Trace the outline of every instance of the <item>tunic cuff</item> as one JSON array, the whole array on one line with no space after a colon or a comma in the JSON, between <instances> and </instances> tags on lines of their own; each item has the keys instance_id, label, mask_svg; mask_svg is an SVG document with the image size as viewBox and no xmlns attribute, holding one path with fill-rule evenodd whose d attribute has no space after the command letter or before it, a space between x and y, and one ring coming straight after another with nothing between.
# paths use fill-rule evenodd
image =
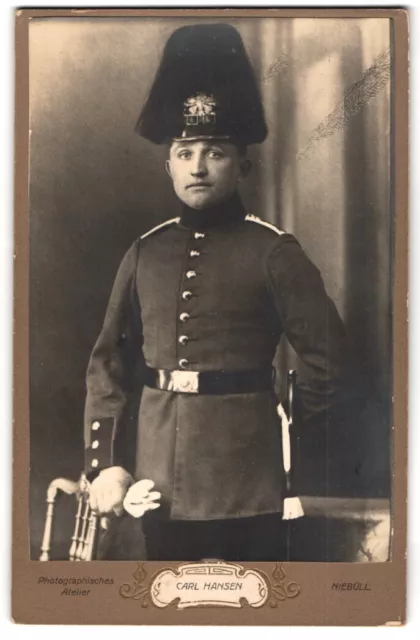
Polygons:
<instances>
[{"instance_id":1,"label":"tunic cuff","mask_svg":"<svg viewBox=\"0 0 420 640\"><path fill-rule=\"evenodd\" d=\"M109 417L105 418L95 418L90 421L89 428L89 439L90 445L85 448L85 472L88 479L92 480L102 469L113 466L113 436L115 421L115 417Z\"/></svg>"}]
</instances>

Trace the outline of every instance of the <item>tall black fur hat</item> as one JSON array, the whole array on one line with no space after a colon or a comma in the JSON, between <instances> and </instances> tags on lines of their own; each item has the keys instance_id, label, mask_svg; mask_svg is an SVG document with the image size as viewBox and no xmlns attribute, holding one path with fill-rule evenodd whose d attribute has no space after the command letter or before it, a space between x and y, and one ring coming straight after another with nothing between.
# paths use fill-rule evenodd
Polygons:
<instances>
[{"instance_id":1,"label":"tall black fur hat","mask_svg":"<svg viewBox=\"0 0 420 640\"><path fill-rule=\"evenodd\" d=\"M167 42L157 74L136 126L136 132L158 145L174 139L194 140L202 138L227 138L241 144L261 143L268 133L258 86L240 35L236 29L227 23L217 24L204 24L181 27L172 34Z\"/></svg>"}]
</instances>

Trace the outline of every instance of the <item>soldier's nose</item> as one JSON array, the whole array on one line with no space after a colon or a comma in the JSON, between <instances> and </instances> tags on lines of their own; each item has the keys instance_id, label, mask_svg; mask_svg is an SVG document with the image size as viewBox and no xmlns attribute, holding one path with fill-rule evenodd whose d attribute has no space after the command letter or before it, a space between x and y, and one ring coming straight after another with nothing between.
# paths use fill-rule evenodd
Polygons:
<instances>
[{"instance_id":1,"label":"soldier's nose","mask_svg":"<svg viewBox=\"0 0 420 640\"><path fill-rule=\"evenodd\" d=\"M198 158L191 168L191 175L196 178L201 178L207 175L207 169L204 160L200 158Z\"/></svg>"},{"instance_id":2,"label":"soldier's nose","mask_svg":"<svg viewBox=\"0 0 420 640\"><path fill-rule=\"evenodd\" d=\"M207 173L205 169L197 169L193 171L191 171L191 173L192 177L197 178L201 178L205 177Z\"/></svg>"}]
</instances>

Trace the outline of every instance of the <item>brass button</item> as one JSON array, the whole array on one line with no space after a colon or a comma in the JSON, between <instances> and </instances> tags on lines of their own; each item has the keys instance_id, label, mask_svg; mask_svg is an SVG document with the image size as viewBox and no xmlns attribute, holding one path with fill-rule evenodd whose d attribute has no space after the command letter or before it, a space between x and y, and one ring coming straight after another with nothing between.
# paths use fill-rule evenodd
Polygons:
<instances>
[{"instance_id":1,"label":"brass button","mask_svg":"<svg viewBox=\"0 0 420 640\"><path fill-rule=\"evenodd\" d=\"M99 446L99 442L100 441L96 440L92 442L91 447L93 449L97 449Z\"/></svg>"},{"instance_id":2,"label":"brass button","mask_svg":"<svg viewBox=\"0 0 420 640\"><path fill-rule=\"evenodd\" d=\"M182 322L187 322L190 317L190 315L188 313L184 312L182 313L181 313L179 317Z\"/></svg>"},{"instance_id":3,"label":"brass button","mask_svg":"<svg viewBox=\"0 0 420 640\"><path fill-rule=\"evenodd\" d=\"M188 336L184 335L181 335L178 339L179 343L184 346L186 345L189 339Z\"/></svg>"},{"instance_id":4,"label":"brass button","mask_svg":"<svg viewBox=\"0 0 420 640\"><path fill-rule=\"evenodd\" d=\"M192 257L196 257L200 256L200 252L196 250L191 250L190 252L190 256Z\"/></svg>"},{"instance_id":5,"label":"brass button","mask_svg":"<svg viewBox=\"0 0 420 640\"><path fill-rule=\"evenodd\" d=\"M98 465L99 463L97 459L93 459L91 462L91 467L95 468L99 466Z\"/></svg>"},{"instance_id":6,"label":"brass button","mask_svg":"<svg viewBox=\"0 0 420 640\"><path fill-rule=\"evenodd\" d=\"M182 298L185 300L189 300L192 296L192 292L187 290L184 290L182 294Z\"/></svg>"},{"instance_id":7,"label":"brass button","mask_svg":"<svg viewBox=\"0 0 420 640\"><path fill-rule=\"evenodd\" d=\"M201 239L205 237L205 234L204 233L196 232L194 234L194 238L197 239Z\"/></svg>"},{"instance_id":8,"label":"brass button","mask_svg":"<svg viewBox=\"0 0 420 640\"><path fill-rule=\"evenodd\" d=\"M179 365L181 368L182 369L186 369L186 368L188 365L188 360L184 358L179 360Z\"/></svg>"},{"instance_id":9,"label":"brass button","mask_svg":"<svg viewBox=\"0 0 420 640\"><path fill-rule=\"evenodd\" d=\"M92 424L92 430L98 430L100 427L100 422L98 421L94 421Z\"/></svg>"},{"instance_id":10,"label":"brass button","mask_svg":"<svg viewBox=\"0 0 420 640\"><path fill-rule=\"evenodd\" d=\"M186 273L186 277L189 279L191 279L195 277L196 277L197 273L193 270L191 270Z\"/></svg>"}]
</instances>

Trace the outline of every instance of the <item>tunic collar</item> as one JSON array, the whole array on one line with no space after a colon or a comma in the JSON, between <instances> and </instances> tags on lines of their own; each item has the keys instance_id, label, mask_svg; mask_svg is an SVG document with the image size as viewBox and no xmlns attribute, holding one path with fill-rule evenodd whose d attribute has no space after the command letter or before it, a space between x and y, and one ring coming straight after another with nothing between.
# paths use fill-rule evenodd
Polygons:
<instances>
[{"instance_id":1,"label":"tunic collar","mask_svg":"<svg viewBox=\"0 0 420 640\"><path fill-rule=\"evenodd\" d=\"M201 210L196 210L183 203L183 206L179 224L185 228L197 230L208 229L214 227L218 227L232 224L245 218L246 213L239 194L236 191L230 198L211 207Z\"/></svg>"}]
</instances>

